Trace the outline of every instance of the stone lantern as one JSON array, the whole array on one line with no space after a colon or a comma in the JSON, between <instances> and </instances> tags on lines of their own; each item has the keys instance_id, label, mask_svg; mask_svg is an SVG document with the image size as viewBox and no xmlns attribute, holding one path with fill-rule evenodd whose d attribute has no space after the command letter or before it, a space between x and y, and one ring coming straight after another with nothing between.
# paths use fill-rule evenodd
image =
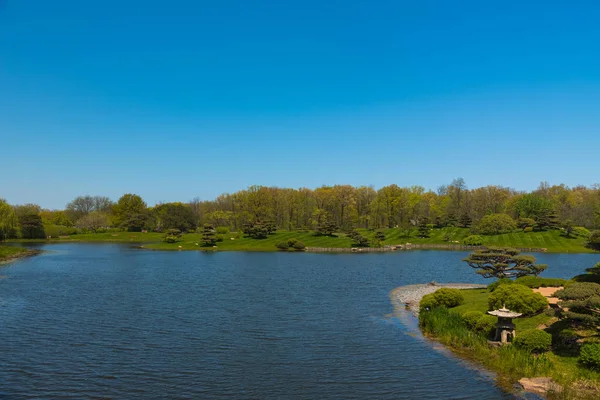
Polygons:
<instances>
[{"instance_id":1,"label":"stone lantern","mask_svg":"<svg viewBox=\"0 0 600 400\"><path fill-rule=\"evenodd\" d=\"M494 341L502 343L507 343L512 341L516 335L515 326L512 321L513 318L519 318L522 314L508 310L504 305L501 309L492 311L488 311L488 314L498 317L498 321L496 325L496 332L495 336Z\"/></svg>"}]
</instances>

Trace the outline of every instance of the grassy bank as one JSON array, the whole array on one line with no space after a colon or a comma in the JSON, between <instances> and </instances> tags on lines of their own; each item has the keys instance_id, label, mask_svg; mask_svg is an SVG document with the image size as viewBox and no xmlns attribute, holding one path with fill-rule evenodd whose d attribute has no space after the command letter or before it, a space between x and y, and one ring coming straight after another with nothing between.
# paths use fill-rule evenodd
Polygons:
<instances>
[{"instance_id":1,"label":"grassy bank","mask_svg":"<svg viewBox=\"0 0 600 400\"><path fill-rule=\"evenodd\" d=\"M293 238L303 242L307 247L348 248L352 247L352 239L341 233L331 236L315 236L312 232L290 231L281 230L265 239L251 239L237 233L228 233L223 235L224 240L216 245L218 250L271 251L276 251L275 243ZM594 251L585 247L586 240L582 238L567 238L561 235L559 231L545 231L543 232L521 232L483 237L483 244L490 246L504 246L520 248L546 248L548 252L590 253ZM186 250L194 250L203 249L195 243L201 244L201 235L197 233L184 234L179 242L170 244L162 242L163 233L113 232L113 233L79 234L63 238L52 238L52 242L70 241L93 242L123 242L144 244L148 248L166 250L176 250L180 248ZM462 243L463 239L471 234L469 229L452 227L451 228L431 229L429 238L417 238L414 230L408 237L405 231L397 228L383 230L386 238L382 243L386 245L403 244L409 242L415 244L431 245L446 244L454 242ZM375 231L371 231L359 229L360 234L370 239L374 239Z\"/></svg>"},{"instance_id":2,"label":"grassy bank","mask_svg":"<svg viewBox=\"0 0 600 400\"><path fill-rule=\"evenodd\" d=\"M450 309L440 308L420 314L420 326L425 335L442 343L450 348L460 356L476 362L497 373L499 381L503 386L509 388L522 377L548 376L565 388L563 393L550 393L549 398L572 399L586 399L597 398L597 391L600 387L600 373L580 366L577 361L577 356L559 351L552 351L537 355L533 355L526 351L512 346L504 346L500 348L490 347L486 338L468 329L461 315L468 311L488 311L487 302L490 292L485 289L476 289L472 290L463 290L465 301L463 305ZM561 322L547 314L543 313L533 316L514 320L518 337L519 331L538 328L557 335L561 328Z\"/></svg>"},{"instance_id":3,"label":"grassy bank","mask_svg":"<svg viewBox=\"0 0 600 400\"><path fill-rule=\"evenodd\" d=\"M33 255L40 253L38 250L30 250L23 248L8 246L0 246L0 262L2 262Z\"/></svg>"}]
</instances>

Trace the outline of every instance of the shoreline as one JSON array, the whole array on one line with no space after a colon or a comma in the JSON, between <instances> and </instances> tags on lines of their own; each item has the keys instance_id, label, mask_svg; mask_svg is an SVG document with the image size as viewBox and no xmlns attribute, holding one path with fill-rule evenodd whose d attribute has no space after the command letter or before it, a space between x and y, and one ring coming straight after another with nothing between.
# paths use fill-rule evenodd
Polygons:
<instances>
[{"instance_id":1,"label":"shoreline","mask_svg":"<svg viewBox=\"0 0 600 400\"><path fill-rule=\"evenodd\" d=\"M35 249L29 249L18 253L3 257L0 257L0 266L1 266L20 259L25 258L36 256L43 253L44 252L43 250Z\"/></svg>"},{"instance_id":2,"label":"shoreline","mask_svg":"<svg viewBox=\"0 0 600 400\"><path fill-rule=\"evenodd\" d=\"M419 304L423 296L433 293L441 288L468 289L483 289L488 286L484 284L454 283L441 283L431 282L426 284L417 284L401 286L392 290L390 294L391 299L395 307L402 307L411 312L413 316L418 317L419 313Z\"/></svg>"}]
</instances>

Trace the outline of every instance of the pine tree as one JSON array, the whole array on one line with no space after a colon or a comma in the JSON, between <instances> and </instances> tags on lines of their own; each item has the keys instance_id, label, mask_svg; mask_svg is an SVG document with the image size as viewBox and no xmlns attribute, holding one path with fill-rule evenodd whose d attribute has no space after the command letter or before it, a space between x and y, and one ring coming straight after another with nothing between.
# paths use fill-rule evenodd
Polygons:
<instances>
[{"instance_id":1,"label":"pine tree","mask_svg":"<svg viewBox=\"0 0 600 400\"><path fill-rule=\"evenodd\" d=\"M422 238L428 238L429 236L428 218L424 217L420 219L418 227L418 236Z\"/></svg>"},{"instance_id":2,"label":"pine tree","mask_svg":"<svg viewBox=\"0 0 600 400\"><path fill-rule=\"evenodd\" d=\"M201 241L206 245L204 246L214 246L217 242L217 237L216 232L213 226L209 224L205 224L203 228Z\"/></svg>"},{"instance_id":3,"label":"pine tree","mask_svg":"<svg viewBox=\"0 0 600 400\"><path fill-rule=\"evenodd\" d=\"M469 214L465 212L465 213L461 215L460 221L460 225L464 228L466 228L470 227L472 223L472 219Z\"/></svg>"}]
</instances>

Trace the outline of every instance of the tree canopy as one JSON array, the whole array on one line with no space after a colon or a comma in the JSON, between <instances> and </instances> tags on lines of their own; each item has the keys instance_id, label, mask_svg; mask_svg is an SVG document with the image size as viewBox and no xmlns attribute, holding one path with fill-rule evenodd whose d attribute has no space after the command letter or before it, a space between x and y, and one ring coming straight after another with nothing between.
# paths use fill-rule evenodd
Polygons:
<instances>
[{"instance_id":1,"label":"tree canopy","mask_svg":"<svg viewBox=\"0 0 600 400\"><path fill-rule=\"evenodd\" d=\"M526 255L521 255L519 250L508 248L498 248L493 247L485 249L476 250L463 260L479 274L486 278L515 278L523 276L532 275L536 276L546 269L548 265L542 264L535 264L536 260L534 256Z\"/></svg>"}]
</instances>

